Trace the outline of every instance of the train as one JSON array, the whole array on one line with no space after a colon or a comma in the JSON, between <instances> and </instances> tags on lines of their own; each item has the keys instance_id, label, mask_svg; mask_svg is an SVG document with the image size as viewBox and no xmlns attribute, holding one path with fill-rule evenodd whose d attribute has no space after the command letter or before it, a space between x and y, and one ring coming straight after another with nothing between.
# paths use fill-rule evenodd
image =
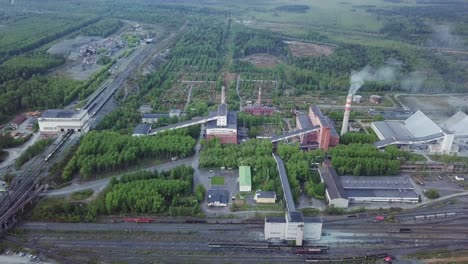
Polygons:
<instances>
[{"instance_id":1,"label":"train","mask_svg":"<svg viewBox=\"0 0 468 264\"><path fill-rule=\"evenodd\" d=\"M64 134L60 142L55 147L43 160L47 162L57 151L74 132L75 131L71 130Z\"/></svg>"},{"instance_id":2,"label":"train","mask_svg":"<svg viewBox=\"0 0 468 264\"><path fill-rule=\"evenodd\" d=\"M321 254L325 253L326 250L319 248L294 248L293 251L294 254L299 255L316 254Z\"/></svg>"},{"instance_id":3,"label":"train","mask_svg":"<svg viewBox=\"0 0 468 264\"><path fill-rule=\"evenodd\" d=\"M392 257L385 253L381 253L377 254L373 254L369 255L352 257L334 258L306 258L305 262L310 263L346 263L358 261L363 260L379 259L383 259L386 263L392 263L393 259Z\"/></svg>"},{"instance_id":4,"label":"train","mask_svg":"<svg viewBox=\"0 0 468 264\"><path fill-rule=\"evenodd\" d=\"M422 215L414 216L414 219L417 220L431 219L440 218L453 217L457 215L455 212L451 212L453 213L442 213L438 214Z\"/></svg>"}]
</instances>

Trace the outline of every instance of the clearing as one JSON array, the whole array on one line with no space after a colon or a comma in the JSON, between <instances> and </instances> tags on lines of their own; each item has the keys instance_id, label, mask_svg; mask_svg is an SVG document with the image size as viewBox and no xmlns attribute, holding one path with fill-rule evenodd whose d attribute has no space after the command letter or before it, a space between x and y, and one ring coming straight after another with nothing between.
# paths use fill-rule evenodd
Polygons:
<instances>
[{"instance_id":1,"label":"clearing","mask_svg":"<svg viewBox=\"0 0 468 264\"><path fill-rule=\"evenodd\" d=\"M224 177L220 176L213 176L211 179L211 185L224 185Z\"/></svg>"},{"instance_id":2,"label":"clearing","mask_svg":"<svg viewBox=\"0 0 468 264\"><path fill-rule=\"evenodd\" d=\"M302 42L296 41L285 41L294 56L299 57L305 57L324 56L328 56L332 54L333 50L331 46L322 45L311 43Z\"/></svg>"},{"instance_id":3,"label":"clearing","mask_svg":"<svg viewBox=\"0 0 468 264\"><path fill-rule=\"evenodd\" d=\"M255 54L251 54L239 60L243 61L247 61L253 64L257 67L273 67L281 62L281 60L277 57L269 54L263 53L257 53Z\"/></svg>"}]
</instances>

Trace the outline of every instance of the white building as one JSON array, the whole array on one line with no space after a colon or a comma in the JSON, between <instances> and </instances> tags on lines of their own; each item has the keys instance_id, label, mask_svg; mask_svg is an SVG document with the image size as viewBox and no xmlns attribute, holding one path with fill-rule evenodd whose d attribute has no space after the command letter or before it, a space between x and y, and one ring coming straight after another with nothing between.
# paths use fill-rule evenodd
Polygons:
<instances>
[{"instance_id":1,"label":"white building","mask_svg":"<svg viewBox=\"0 0 468 264\"><path fill-rule=\"evenodd\" d=\"M80 132L88 132L90 127L89 120L90 118L87 110L76 110L54 109L51 109L44 111L38 119L39 128L41 133L46 134L56 134L69 131Z\"/></svg>"},{"instance_id":2,"label":"white building","mask_svg":"<svg viewBox=\"0 0 468 264\"><path fill-rule=\"evenodd\" d=\"M334 167L323 166L318 169L321 179L321 181L324 182L327 187L325 193L328 204L330 207L343 208L348 208L349 204L349 200L345 195L343 187L339 181L337 181L337 174Z\"/></svg>"},{"instance_id":3,"label":"white building","mask_svg":"<svg viewBox=\"0 0 468 264\"><path fill-rule=\"evenodd\" d=\"M298 246L302 245L303 240L320 240L322 231L322 219L319 217L303 217L301 212L290 212L286 213L285 217L279 217L265 218L265 227L264 225L265 239L268 240L272 240L283 241L281 240L294 241Z\"/></svg>"}]
</instances>

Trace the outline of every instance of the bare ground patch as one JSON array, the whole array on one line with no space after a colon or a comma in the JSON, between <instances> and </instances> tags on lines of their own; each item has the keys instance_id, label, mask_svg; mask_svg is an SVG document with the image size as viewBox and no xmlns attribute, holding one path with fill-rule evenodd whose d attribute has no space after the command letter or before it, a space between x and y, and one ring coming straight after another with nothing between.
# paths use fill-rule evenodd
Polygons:
<instances>
[{"instance_id":1,"label":"bare ground patch","mask_svg":"<svg viewBox=\"0 0 468 264\"><path fill-rule=\"evenodd\" d=\"M328 56L332 54L334 49L330 46L316 44L296 41L285 41L294 56L299 57L305 57L324 56Z\"/></svg>"},{"instance_id":2,"label":"bare ground patch","mask_svg":"<svg viewBox=\"0 0 468 264\"><path fill-rule=\"evenodd\" d=\"M241 61L247 61L253 64L258 67L273 67L282 61L278 57L271 55L263 53L255 53L257 54L252 54L241 59Z\"/></svg>"}]
</instances>

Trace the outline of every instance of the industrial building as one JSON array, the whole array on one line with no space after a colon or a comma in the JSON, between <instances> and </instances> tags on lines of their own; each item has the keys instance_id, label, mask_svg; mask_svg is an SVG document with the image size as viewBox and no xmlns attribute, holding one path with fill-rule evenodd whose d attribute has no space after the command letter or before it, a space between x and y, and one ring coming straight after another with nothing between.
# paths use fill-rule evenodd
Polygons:
<instances>
[{"instance_id":1,"label":"industrial building","mask_svg":"<svg viewBox=\"0 0 468 264\"><path fill-rule=\"evenodd\" d=\"M169 117L169 114L159 113L146 113L142 115L142 117L141 122L145 124L154 124L158 122L161 118Z\"/></svg>"},{"instance_id":2,"label":"industrial building","mask_svg":"<svg viewBox=\"0 0 468 264\"><path fill-rule=\"evenodd\" d=\"M242 192L250 192L252 188L251 171L251 170L250 166L240 166L239 169L239 191Z\"/></svg>"},{"instance_id":3,"label":"industrial building","mask_svg":"<svg viewBox=\"0 0 468 264\"><path fill-rule=\"evenodd\" d=\"M373 122L371 126L374 131L380 140L374 144L377 148L382 148L388 145L395 145L401 148L409 150L413 146L427 146L429 152L447 154L459 152L459 144L468 142L468 119L466 115L460 111L439 126L422 112L418 111L402 122L398 121L383 121Z\"/></svg>"},{"instance_id":4,"label":"industrial building","mask_svg":"<svg viewBox=\"0 0 468 264\"><path fill-rule=\"evenodd\" d=\"M132 134L132 136L145 136L149 134L151 130L151 125L147 124L139 124L134 130Z\"/></svg>"},{"instance_id":5,"label":"industrial building","mask_svg":"<svg viewBox=\"0 0 468 264\"><path fill-rule=\"evenodd\" d=\"M376 177L368 176L338 176L334 168L326 165L319 168L319 173L322 180L327 185L326 194L327 202L330 207L347 208L350 203L396 202L401 203L417 203L419 200L419 196L416 191L410 178L406 176L380 176Z\"/></svg>"},{"instance_id":6,"label":"industrial building","mask_svg":"<svg viewBox=\"0 0 468 264\"><path fill-rule=\"evenodd\" d=\"M228 191L226 190L215 190L211 189L213 190L209 190L207 194L207 198L208 206L223 207L227 206L229 198L228 197Z\"/></svg>"},{"instance_id":7,"label":"industrial building","mask_svg":"<svg viewBox=\"0 0 468 264\"><path fill-rule=\"evenodd\" d=\"M252 105L247 105L241 110L255 116L268 116L273 115L276 110L274 107L269 107L261 104L261 88L259 88L258 98L256 103Z\"/></svg>"},{"instance_id":8,"label":"industrial building","mask_svg":"<svg viewBox=\"0 0 468 264\"><path fill-rule=\"evenodd\" d=\"M276 193L273 191L257 191L255 194L254 199L256 202L257 203L267 203L271 204L276 202L276 197L277 199Z\"/></svg>"},{"instance_id":9,"label":"industrial building","mask_svg":"<svg viewBox=\"0 0 468 264\"><path fill-rule=\"evenodd\" d=\"M372 103L377 104L381 104L382 102L382 97L378 95L372 95L369 97L369 101Z\"/></svg>"},{"instance_id":10,"label":"industrial building","mask_svg":"<svg viewBox=\"0 0 468 264\"><path fill-rule=\"evenodd\" d=\"M322 219L319 217L303 217L302 213L298 212L287 212L285 217L273 217L265 218L265 228L264 226L265 238L267 240L279 240L277 241L286 240L295 241L296 245L301 246L304 240L320 240L321 236L322 226Z\"/></svg>"},{"instance_id":11,"label":"industrial building","mask_svg":"<svg viewBox=\"0 0 468 264\"><path fill-rule=\"evenodd\" d=\"M221 101L216 112L211 112L209 116L216 116L217 118L206 123L206 135L207 139L218 138L222 144L238 144L237 114L235 111L228 111L227 105L225 101L225 88L223 85L222 90Z\"/></svg>"},{"instance_id":12,"label":"industrial building","mask_svg":"<svg viewBox=\"0 0 468 264\"><path fill-rule=\"evenodd\" d=\"M309 146L313 147L317 147L324 150L328 150L330 146L331 147L335 146L339 144L339 136L336 130L331 121L328 117L324 116L318 106L312 105L309 109L308 115L302 114L298 114L296 117L296 123L299 130L310 128L316 126L320 127L316 131L300 135L300 141L301 145Z\"/></svg>"},{"instance_id":13,"label":"industrial building","mask_svg":"<svg viewBox=\"0 0 468 264\"><path fill-rule=\"evenodd\" d=\"M88 132L90 127L89 120L90 118L87 110L80 110L50 109L45 111L44 111L38 119L39 128L41 133L46 134L56 134L69 131L80 132Z\"/></svg>"}]
</instances>

